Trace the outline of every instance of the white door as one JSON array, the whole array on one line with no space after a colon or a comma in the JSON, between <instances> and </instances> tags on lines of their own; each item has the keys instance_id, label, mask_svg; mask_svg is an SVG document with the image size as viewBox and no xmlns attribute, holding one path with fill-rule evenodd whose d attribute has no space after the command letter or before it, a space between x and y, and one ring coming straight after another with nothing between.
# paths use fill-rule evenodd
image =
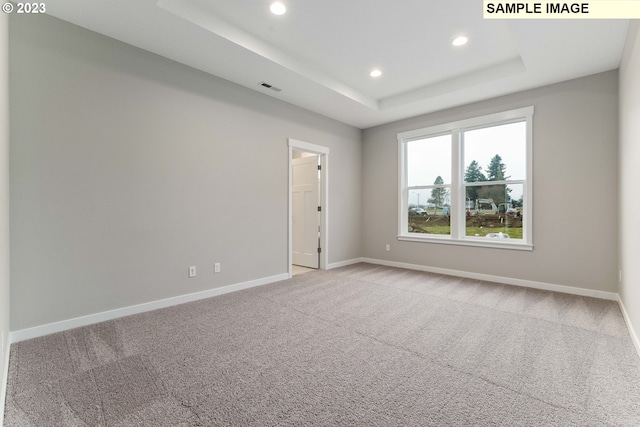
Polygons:
<instances>
[{"instance_id":1,"label":"white door","mask_svg":"<svg viewBox=\"0 0 640 427\"><path fill-rule=\"evenodd\" d=\"M318 250L319 244L319 191L318 168L318 156L316 155L292 160L292 264L313 268L318 268L319 256Z\"/></svg>"}]
</instances>

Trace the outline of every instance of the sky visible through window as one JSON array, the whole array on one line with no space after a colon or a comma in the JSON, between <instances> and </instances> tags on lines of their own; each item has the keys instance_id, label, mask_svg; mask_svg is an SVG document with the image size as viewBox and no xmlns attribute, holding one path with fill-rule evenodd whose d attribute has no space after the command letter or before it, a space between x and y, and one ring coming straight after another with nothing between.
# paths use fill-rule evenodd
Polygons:
<instances>
[{"instance_id":1,"label":"sky visible through window","mask_svg":"<svg viewBox=\"0 0 640 427\"><path fill-rule=\"evenodd\" d=\"M519 122L482 128L464 132L463 159L464 170L474 159L478 163L486 177L488 173L488 167L493 157L498 153L506 167L506 172L505 176L512 180L526 180L526 121ZM414 141L408 142L407 171L408 186L432 185L439 175L446 185L451 183L451 135L442 135ZM431 196L431 189L424 190L410 191L408 203L412 206L418 205L418 194L421 205L425 205L427 201ZM522 195L522 185L514 185L510 197L517 201Z\"/></svg>"}]
</instances>

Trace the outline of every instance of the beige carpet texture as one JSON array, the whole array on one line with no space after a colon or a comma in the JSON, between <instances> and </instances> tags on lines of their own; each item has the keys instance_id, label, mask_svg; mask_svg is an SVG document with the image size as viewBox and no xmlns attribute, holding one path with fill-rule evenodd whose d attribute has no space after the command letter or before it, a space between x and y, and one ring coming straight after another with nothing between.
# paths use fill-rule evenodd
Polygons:
<instances>
[{"instance_id":1,"label":"beige carpet texture","mask_svg":"<svg viewBox=\"0 0 640 427\"><path fill-rule=\"evenodd\" d=\"M640 361L616 302L369 264L357 264L333 270L309 272L277 283L105 322L13 344L11 350L4 426L350 426L640 426Z\"/></svg>"}]
</instances>

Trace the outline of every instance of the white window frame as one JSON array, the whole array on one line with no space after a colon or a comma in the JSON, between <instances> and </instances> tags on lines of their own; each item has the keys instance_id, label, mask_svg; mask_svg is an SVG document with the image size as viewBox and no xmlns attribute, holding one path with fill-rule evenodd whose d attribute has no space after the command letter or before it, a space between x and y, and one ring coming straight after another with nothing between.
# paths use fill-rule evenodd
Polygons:
<instances>
[{"instance_id":1,"label":"white window frame","mask_svg":"<svg viewBox=\"0 0 640 427\"><path fill-rule=\"evenodd\" d=\"M533 250L532 204L533 186L533 148L533 121L534 107L530 106L507 111L399 133L397 134L399 167L398 233L397 240L483 247L522 250ZM524 180L488 181L486 185L515 184L523 184L523 239L496 239L484 237L466 236L465 184L464 179L465 169L463 155L464 151L462 133L470 130L526 121L526 176ZM421 234L408 232L408 197L407 168L407 142L443 134L451 134L452 139L451 190L451 231L450 235Z\"/></svg>"}]
</instances>

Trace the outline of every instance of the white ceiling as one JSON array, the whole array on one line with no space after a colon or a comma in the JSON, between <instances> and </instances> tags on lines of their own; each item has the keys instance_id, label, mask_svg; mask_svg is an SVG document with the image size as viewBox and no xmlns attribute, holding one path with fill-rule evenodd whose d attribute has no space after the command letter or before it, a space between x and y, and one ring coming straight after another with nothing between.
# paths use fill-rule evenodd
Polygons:
<instances>
[{"instance_id":1,"label":"white ceiling","mask_svg":"<svg viewBox=\"0 0 640 427\"><path fill-rule=\"evenodd\" d=\"M361 128L368 127L476 101L613 69L619 67L629 20L484 20L480 0L406 0L395 2L376 0L282 0L288 7L286 15L278 16L269 13L269 0L55 0L47 2L48 14L166 57L290 103ZM458 48L451 46L451 40L463 34L469 37L469 44ZM383 75L375 80L368 75L373 68L382 69ZM283 90L278 92L259 86L263 81Z\"/></svg>"}]
</instances>

